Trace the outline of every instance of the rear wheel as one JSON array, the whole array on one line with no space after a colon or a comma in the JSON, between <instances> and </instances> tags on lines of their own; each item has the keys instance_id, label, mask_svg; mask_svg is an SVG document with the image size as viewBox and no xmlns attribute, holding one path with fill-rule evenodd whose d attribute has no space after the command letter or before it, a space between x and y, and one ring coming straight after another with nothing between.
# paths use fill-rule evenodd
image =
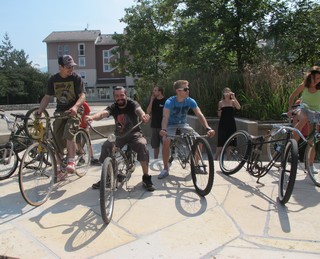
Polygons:
<instances>
[{"instance_id":1,"label":"rear wheel","mask_svg":"<svg viewBox=\"0 0 320 259\"><path fill-rule=\"evenodd\" d=\"M192 149L191 165L191 172L193 183L195 187L197 193L202 196L209 194L212 188L214 179L214 168L213 157L211 149L209 144L207 140L199 137L195 139L193 146L192 144Z\"/></svg>"},{"instance_id":2,"label":"rear wheel","mask_svg":"<svg viewBox=\"0 0 320 259\"><path fill-rule=\"evenodd\" d=\"M320 141L317 141L317 142L307 146L305 153L305 162L306 168L311 179L316 186L320 187Z\"/></svg>"},{"instance_id":3,"label":"rear wheel","mask_svg":"<svg viewBox=\"0 0 320 259\"><path fill-rule=\"evenodd\" d=\"M239 171L243 166L249 154L250 150L250 144L251 144L248 133L241 130L236 132L232 135L230 137L223 146L219 160L219 165L221 170L224 174L229 175L233 174Z\"/></svg>"},{"instance_id":4,"label":"rear wheel","mask_svg":"<svg viewBox=\"0 0 320 259\"><path fill-rule=\"evenodd\" d=\"M9 178L15 171L17 167L18 163L18 157L17 153L13 150L12 145L8 145L9 143L7 144L2 146L2 148L0 148L0 180L3 180Z\"/></svg>"},{"instance_id":5,"label":"rear wheel","mask_svg":"<svg viewBox=\"0 0 320 259\"><path fill-rule=\"evenodd\" d=\"M48 198L53 188L54 184L56 168L56 162L53 151L44 143L35 143L28 147L23 155L22 160L20 164L19 179L19 185L21 193L26 202L34 206L38 206L44 203Z\"/></svg>"},{"instance_id":6,"label":"rear wheel","mask_svg":"<svg viewBox=\"0 0 320 259\"><path fill-rule=\"evenodd\" d=\"M294 186L296 177L298 161L298 146L296 140L292 139L290 139L286 145L284 151L282 155L280 171L279 188L278 196L281 204L286 204L289 200L293 191Z\"/></svg>"},{"instance_id":7,"label":"rear wheel","mask_svg":"<svg viewBox=\"0 0 320 259\"><path fill-rule=\"evenodd\" d=\"M114 207L114 193L116 186L116 184L114 174L114 169L112 163L112 159L108 156L104 161L102 168L100 184L100 206L101 214L103 221L107 224L109 224L112 218L113 211Z\"/></svg>"},{"instance_id":8,"label":"rear wheel","mask_svg":"<svg viewBox=\"0 0 320 259\"><path fill-rule=\"evenodd\" d=\"M90 139L86 131L82 129L80 129L75 133L76 151L75 161L76 167L76 174L80 177L84 176L87 172L90 164L91 158L91 144Z\"/></svg>"}]
</instances>

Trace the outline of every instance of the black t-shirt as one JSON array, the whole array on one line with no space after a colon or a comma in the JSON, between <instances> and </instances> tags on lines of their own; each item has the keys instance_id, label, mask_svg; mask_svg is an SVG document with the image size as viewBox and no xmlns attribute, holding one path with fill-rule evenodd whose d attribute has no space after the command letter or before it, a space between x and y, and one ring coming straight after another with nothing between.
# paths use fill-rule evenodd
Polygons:
<instances>
[{"instance_id":1,"label":"black t-shirt","mask_svg":"<svg viewBox=\"0 0 320 259\"><path fill-rule=\"evenodd\" d=\"M125 108L119 108L117 104L113 103L112 105L107 107L106 110L114 117L116 129L115 130L115 134L118 135L123 135L139 122L139 118L137 114L136 115L136 110L141 107L137 102L129 98L127 100L127 104ZM137 131L141 132L141 128L137 127L133 132L137 132Z\"/></svg>"},{"instance_id":2,"label":"black t-shirt","mask_svg":"<svg viewBox=\"0 0 320 259\"><path fill-rule=\"evenodd\" d=\"M47 94L51 96L55 96L57 99L57 104L56 111L65 111L71 108L76 103L78 99L80 94L84 92L84 87L83 82L81 77L74 72L66 78L62 78L59 73L56 74L50 77L49 82L48 80Z\"/></svg>"},{"instance_id":3,"label":"black t-shirt","mask_svg":"<svg viewBox=\"0 0 320 259\"><path fill-rule=\"evenodd\" d=\"M162 121L164 104L166 100L165 96L164 98L160 99L160 100L156 98L153 101L152 105L151 120L151 128L161 128L161 125Z\"/></svg>"}]
</instances>

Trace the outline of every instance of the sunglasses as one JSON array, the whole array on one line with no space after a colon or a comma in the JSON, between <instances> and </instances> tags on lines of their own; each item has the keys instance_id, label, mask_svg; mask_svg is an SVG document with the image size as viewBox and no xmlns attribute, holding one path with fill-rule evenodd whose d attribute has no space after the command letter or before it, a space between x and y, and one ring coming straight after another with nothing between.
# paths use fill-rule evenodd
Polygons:
<instances>
[{"instance_id":1,"label":"sunglasses","mask_svg":"<svg viewBox=\"0 0 320 259\"><path fill-rule=\"evenodd\" d=\"M189 87L185 87L185 88L176 89L179 91L185 91L186 92L190 90L190 88Z\"/></svg>"}]
</instances>

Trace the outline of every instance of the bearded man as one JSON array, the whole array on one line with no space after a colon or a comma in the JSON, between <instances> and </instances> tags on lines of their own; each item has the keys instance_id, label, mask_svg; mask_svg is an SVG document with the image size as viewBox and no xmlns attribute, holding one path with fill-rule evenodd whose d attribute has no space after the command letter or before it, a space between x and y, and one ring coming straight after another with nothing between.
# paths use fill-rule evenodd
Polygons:
<instances>
[{"instance_id":1,"label":"bearded man","mask_svg":"<svg viewBox=\"0 0 320 259\"><path fill-rule=\"evenodd\" d=\"M124 135L140 121L147 123L151 117L144 112L139 103L127 97L127 93L125 87L116 87L113 92L115 102L104 110L97 113L91 116L86 116L85 120L89 122L95 120L100 120L111 115L114 117L115 123L115 135L120 136ZM140 127L137 127L128 134L122 138L116 138L116 145L121 148L125 145L129 145L137 154L137 159L141 165L143 173L142 182L145 189L149 191L154 191L154 187L151 180L151 176L148 174L149 152L147 146L147 141L144 136ZM102 146L99 160L102 164L106 158L110 156L114 143L112 143L107 140ZM92 185L92 189L100 189L100 181Z\"/></svg>"}]
</instances>

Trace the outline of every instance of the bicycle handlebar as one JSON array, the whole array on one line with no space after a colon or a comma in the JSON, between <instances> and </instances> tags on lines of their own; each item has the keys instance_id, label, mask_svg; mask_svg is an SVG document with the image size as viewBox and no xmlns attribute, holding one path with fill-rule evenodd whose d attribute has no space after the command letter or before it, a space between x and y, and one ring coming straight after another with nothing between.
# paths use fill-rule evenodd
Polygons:
<instances>
[{"instance_id":1,"label":"bicycle handlebar","mask_svg":"<svg viewBox=\"0 0 320 259\"><path fill-rule=\"evenodd\" d=\"M130 134L132 131L142 124L143 121L138 122L136 125L135 125L127 132L123 135L119 136L116 136L116 138L123 138ZM103 134L94 128L91 124L91 122L88 122L89 127L97 134L103 137L103 138L107 138L110 137Z\"/></svg>"},{"instance_id":2,"label":"bicycle handlebar","mask_svg":"<svg viewBox=\"0 0 320 259\"><path fill-rule=\"evenodd\" d=\"M293 127L281 125L275 125L277 124L273 125L274 128L278 128L279 129L275 131L270 135L273 136L277 134L282 130L284 129L287 130L296 132L301 138L302 140L303 138L303 141L307 142L307 140L300 131L300 130L297 129Z\"/></svg>"}]
</instances>

